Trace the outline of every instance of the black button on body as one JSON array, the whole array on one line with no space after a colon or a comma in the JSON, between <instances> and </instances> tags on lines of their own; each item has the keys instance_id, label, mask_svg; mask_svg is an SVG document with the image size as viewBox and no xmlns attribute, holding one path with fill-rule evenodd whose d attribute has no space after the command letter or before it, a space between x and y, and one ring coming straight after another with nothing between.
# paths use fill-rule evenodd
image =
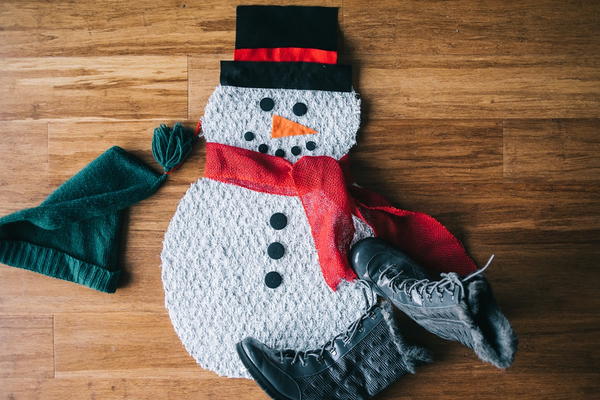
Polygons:
<instances>
[{"instance_id":1,"label":"black button on body","mask_svg":"<svg viewBox=\"0 0 600 400\"><path fill-rule=\"evenodd\" d=\"M292 154L296 156L300 154L301 152L301 148L298 146L293 146L291 149Z\"/></svg>"},{"instance_id":2,"label":"black button on body","mask_svg":"<svg viewBox=\"0 0 600 400\"><path fill-rule=\"evenodd\" d=\"M275 155L279 157L284 157L285 155L285 151L282 149L278 149L275 151Z\"/></svg>"},{"instance_id":3,"label":"black button on body","mask_svg":"<svg viewBox=\"0 0 600 400\"><path fill-rule=\"evenodd\" d=\"M269 257L276 260L279 259L283 257L285 252L284 248L282 244L278 242L274 242L269 245L267 251Z\"/></svg>"},{"instance_id":4,"label":"black button on body","mask_svg":"<svg viewBox=\"0 0 600 400\"><path fill-rule=\"evenodd\" d=\"M270 98L266 97L266 98L261 99L260 104L261 109L264 111L269 111L273 109L274 107L274 100Z\"/></svg>"},{"instance_id":5,"label":"black button on body","mask_svg":"<svg viewBox=\"0 0 600 400\"><path fill-rule=\"evenodd\" d=\"M254 140L255 136L253 132L252 132L249 131L244 134L244 137L246 141L250 141Z\"/></svg>"},{"instance_id":6,"label":"black button on body","mask_svg":"<svg viewBox=\"0 0 600 400\"><path fill-rule=\"evenodd\" d=\"M306 143L306 148L311 151L315 149L316 147L316 143L312 141L310 141Z\"/></svg>"},{"instance_id":7,"label":"black button on body","mask_svg":"<svg viewBox=\"0 0 600 400\"><path fill-rule=\"evenodd\" d=\"M280 213L276 213L272 215L270 219L270 226L276 230L280 230L286 227L287 223L287 218L284 214Z\"/></svg>"},{"instance_id":8,"label":"black button on body","mask_svg":"<svg viewBox=\"0 0 600 400\"><path fill-rule=\"evenodd\" d=\"M278 272L272 271L265 275L265 285L270 288L274 289L280 286L282 282L282 277Z\"/></svg>"},{"instance_id":9,"label":"black button on body","mask_svg":"<svg viewBox=\"0 0 600 400\"><path fill-rule=\"evenodd\" d=\"M267 153L269 148L266 144L260 144L258 148L259 152L263 153Z\"/></svg>"}]
</instances>

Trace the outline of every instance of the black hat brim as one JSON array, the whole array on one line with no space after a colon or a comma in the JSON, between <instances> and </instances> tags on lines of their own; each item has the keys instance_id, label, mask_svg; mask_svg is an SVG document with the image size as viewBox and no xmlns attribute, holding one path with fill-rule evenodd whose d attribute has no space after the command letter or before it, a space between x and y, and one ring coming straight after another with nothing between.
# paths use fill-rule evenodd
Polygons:
<instances>
[{"instance_id":1,"label":"black hat brim","mask_svg":"<svg viewBox=\"0 0 600 400\"><path fill-rule=\"evenodd\" d=\"M350 65L313 63L307 62L266 62L244 61L221 61L221 67L220 84L227 86L262 88L272 88L350 92L352 88L352 71Z\"/></svg>"}]
</instances>

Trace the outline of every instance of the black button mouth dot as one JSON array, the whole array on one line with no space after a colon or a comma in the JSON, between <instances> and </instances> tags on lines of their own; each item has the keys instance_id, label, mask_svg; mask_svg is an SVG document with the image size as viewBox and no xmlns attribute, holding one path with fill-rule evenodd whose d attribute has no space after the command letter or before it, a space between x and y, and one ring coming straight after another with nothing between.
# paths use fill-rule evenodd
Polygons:
<instances>
[{"instance_id":1,"label":"black button mouth dot","mask_svg":"<svg viewBox=\"0 0 600 400\"><path fill-rule=\"evenodd\" d=\"M245 132L244 137L244 138L246 141L250 141L254 140L255 136L256 135L252 132L248 131L249 132Z\"/></svg>"},{"instance_id":2,"label":"black button mouth dot","mask_svg":"<svg viewBox=\"0 0 600 400\"><path fill-rule=\"evenodd\" d=\"M310 151L314 150L317 147L315 142L314 141L310 141L306 143L306 148Z\"/></svg>"},{"instance_id":3,"label":"black button mouth dot","mask_svg":"<svg viewBox=\"0 0 600 400\"><path fill-rule=\"evenodd\" d=\"M262 153L267 153L269 149L269 148L266 144L262 144L258 146L258 151Z\"/></svg>"},{"instance_id":4,"label":"black button mouth dot","mask_svg":"<svg viewBox=\"0 0 600 400\"><path fill-rule=\"evenodd\" d=\"M279 157L284 157L285 155L285 151L282 149L278 149L275 151L275 155Z\"/></svg>"},{"instance_id":5,"label":"black button mouth dot","mask_svg":"<svg viewBox=\"0 0 600 400\"><path fill-rule=\"evenodd\" d=\"M300 154L301 152L301 148L298 146L293 146L291 149L291 153L296 156Z\"/></svg>"}]
</instances>

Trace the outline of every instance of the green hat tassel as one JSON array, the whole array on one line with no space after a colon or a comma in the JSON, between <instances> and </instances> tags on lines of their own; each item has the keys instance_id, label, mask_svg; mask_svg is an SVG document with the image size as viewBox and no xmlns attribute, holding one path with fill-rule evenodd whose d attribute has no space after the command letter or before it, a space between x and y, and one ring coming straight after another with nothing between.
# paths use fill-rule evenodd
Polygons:
<instances>
[{"instance_id":1,"label":"green hat tassel","mask_svg":"<svg viewBox=\"0 0 600 400\"><path fill-rule=\"evenodd\" d=\"M152 152L155 159L163 168L164 172L168 174L174 169L181 165L189 155L196 138L192 131L187 129L180 123L175 123L172 129L163 124L154 129L152 144Z\"/></svg>"}]
</instances>

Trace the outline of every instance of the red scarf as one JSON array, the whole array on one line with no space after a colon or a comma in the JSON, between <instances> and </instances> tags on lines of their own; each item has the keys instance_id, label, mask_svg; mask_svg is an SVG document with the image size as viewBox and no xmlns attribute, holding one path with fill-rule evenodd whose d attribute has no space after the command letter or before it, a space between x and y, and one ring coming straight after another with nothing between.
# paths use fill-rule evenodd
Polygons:
<instances>
[{"instance_id":1,"label":"red scarf","mask_svg":"<svg viewBox=\"0 0 600 400\"><path fill-rule=\"evenodd\" d=\"M316 247L323 276L328 286L334 291L342 279L350 281L357 277L350 266L347 255L355 232L352 216L356 216L368 224L373 230L375 235L392 243L431 272L454 272L463 275L473 272L478 268L458 240L440 223L432 217L425 214L403 210L394 207L380 195L354 185L348 185L346 179L349 175L349 164L347 155L339 161L327 156L303 156L294 165L283 158L217 143L206 143L205 177L260 192L288 196L298 196L302 203Z\"/></svg>"}]
</instances>

